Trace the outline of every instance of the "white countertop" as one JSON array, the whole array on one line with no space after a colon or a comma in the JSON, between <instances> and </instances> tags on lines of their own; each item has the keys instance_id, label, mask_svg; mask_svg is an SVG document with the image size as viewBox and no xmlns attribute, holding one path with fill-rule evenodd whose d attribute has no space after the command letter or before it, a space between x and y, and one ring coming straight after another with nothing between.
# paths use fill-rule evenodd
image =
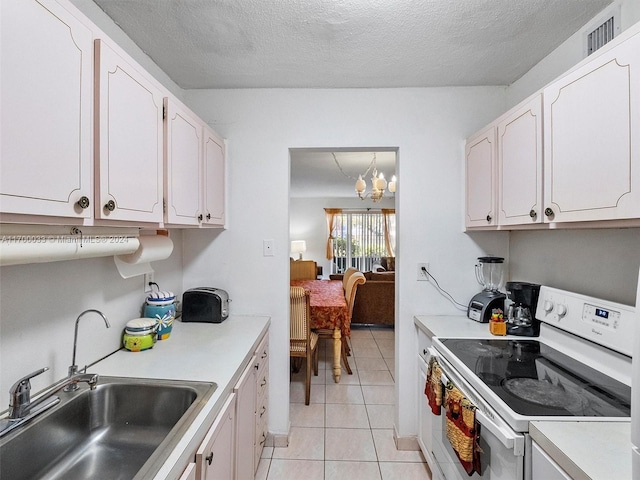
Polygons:
<instances>
[{"instance_id":1,"label":"white countertop","mask_svg":"<svg viewBox=\"0 0 640 480\"><path fill-rule=\"evenodd\" d=\"M233 388L258 345L259 341L267 330L270 322L269 316L231 316L220 324L190 323L175 322L170 336L167 340L158 341L152 349L139 352L121 350L92 366L90 370L100 375L215 382L218 387L175 449L168 457L158 473L153 478L158 480L178 478L189 461L193 461L191 455L196 450Z\"/></svg>"},{"instance_id":2,"label":"white countertop","mask_svg":"<svg viewBox=\"0 0 640 480\"><path fill-rule=\"evenodd\" d=\"M414 324L419 328L424 331L429 338L437 337L446 338L503 338L494 336L489 332L489 323L480 323L470 319L462 315L420 315L414 317Z\"/></svg>"},{"instance_id":3,"label":"white countertop","mask_svg":"<svg viewBox=\"0 0 640 480\"><path fill-rule=\"evenodd\" d=\"M593 480L632 479L631 442L630 438L631 426L629 422L542 422L531 422L529 431L531 438L537 442L547 454L575 480Z\"/></svg>"},{"instance_id":4,"label":"white countertop","mask_svg":"<svg viewBox=\"0 0 640 480\"><path fill-rule=\"evenodd\" d=\"M542 422L530 423L530 435L563 469L575 479L596 480L631 479L631 459L630 422ZM436 337L447 338L497 338L490 333L488 323L480 323L473 321L462 315L443 316L439 315L420 315L414 317L414 324L430 338ZM517 338L512 335L504 338Z\"/></svg>"}]
</instances>

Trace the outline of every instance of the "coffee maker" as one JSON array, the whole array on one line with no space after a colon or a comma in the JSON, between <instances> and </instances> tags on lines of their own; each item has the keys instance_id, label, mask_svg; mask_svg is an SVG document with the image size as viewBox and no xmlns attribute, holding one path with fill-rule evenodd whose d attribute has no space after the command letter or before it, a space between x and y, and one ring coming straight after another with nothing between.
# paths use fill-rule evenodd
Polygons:
<instances>
[{"instance_id":1,"label":"coffee maker","mask_svg":"<svg viewBox=\"0 0 640 480\"><path fill-rule=\"evenodd\" d=\"M540 321L535 318L536 308L537 307L540 285L526 282L506 282L507 300L507 305L506 326L508 335L528 336L531 337L539 336L540 326Z\"/></svg>"},{"instance_id":2,"label":"coffee maker","mask_svg":"<svg viewBox=\"0 0 640 480\"><path fill-rule=\"evenodd\" d=\"M478 257L478 263L475 267L476 279L483 286L483 290L472 298L467 309L467 317L478 322L485 323L489 322L493 310L496 309L504 310L505 294L499 291L501 285L503 280L503 268L504 258L492 256Z\"/></svg>"}]
</instances>

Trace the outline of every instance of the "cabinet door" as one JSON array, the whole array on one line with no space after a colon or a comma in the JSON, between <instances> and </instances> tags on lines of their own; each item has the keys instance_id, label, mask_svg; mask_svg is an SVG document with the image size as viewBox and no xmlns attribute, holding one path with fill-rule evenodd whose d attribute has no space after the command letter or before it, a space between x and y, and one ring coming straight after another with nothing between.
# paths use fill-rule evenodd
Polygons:
<instances>
[{"instance_id":1,"label":"cabinet door","mask_svg":"<svg viewBox=\"0 0 640 480\"><path fill-rule=\"evenodd\" d=\"M204 224L216 226L224 226L225 222L225 147L224 142L217 134L207 127L204 128L204 179L205 185Z\"/></svg>"},{"instance_id":2,"label":"cabinet door","mask_svg":"<svg viewBox=\"0 0 640 480\"><path fill-rule=\"evenodd\" d=\"M165 219L167 223L182 225L198 225L202 219L201 205L203 200L202 164L203 132L202 122L190 111L172 98L165 98L165 110L166 114L165 123L165 198L166 206Z\"/></svg>"},{"instance_id":3,"label":"cabinet door","mask_svg":"<svg viewBox=\"0 0 640 480\"><path fill-rule=\"evenodd\" d=\"M245 478L250 479L254 477L256 466L254 463L254 445L256 425L256 404L257 386L256 382L258 366L255 355L249 365L245 370L237 384L234 388L236 395L236 478L241 479Z\"/></svg>"},{"instance_id":4,"label":"cabinet door","mask_svg":"<svg viewBox=\"0 0 640 480\"><path fill-rule=\"evenodd\" d=\"M34 1L2 1L0 5L1 29L1 66L0 181L0 206L3 213L27 214L79 218L91 218L91 209L87 204L92 198L91 108L93 96L93 46L92 32L69 12L53 0Z\"/></svg>"},{"instance_id":5,"label":"cabinet door","mask_svg":"<svg viewBox=\"0 0 640 480\"><path fill-rule=\"evenodd\" d=\"M196 477L201 480L232 480L234 478L234 453L235 449L234 438L234 426L236 394L232 393L229 397L196 453Z\"/></svg>"},{"instance_id":6,"label":"cabinet door","mask_svg":"<svg viewBox=\"0 0 640 480\"><path fill-rule=\"evenodd\" d=\"M429 406L424 392L427 378L427 365L420 355L418 358L418 364L419 368L418 375L418 403L419 407L418 412L419 423L418 442L425 457L430 460L432 455L432 433L433 415Z\"/></svg>"},{"instance_id":7,"label":"cabinet door","mask_svg":"<svg viewBox=\"0 0 640 480\"><path fill-rule=\"evenodd\" d=\"M571 478L553 459L546 454L538 444L534 441L532 444L532 480L571 480Z\"/></svg>"},{"instance_id":8,"label":"cabinet door","mask_svg":"<svg viewBox=\"0 0 640 480\"><path fill-rule=\"evenodd\" d=\"M607 51L544 89L545 172L544 200L548 215L545 221L560 222L640 218L640 87L640 36L638 34Z\"/></svg>"},{"instance_id":9,"label":"cabinet door","mask_svg":"<svg viewBox=\"0 0 640 480\"><path fill-rule=\"evenodd\" d=\"M495 213L496 199L496 177L495 173L496 163L496 133L494 124L468 140L465 151L466 165L466 227L484 227L496 225L497 221Z\"/></svg>"},{"instance_id":10,"label":"cabinet door","mask_svg":"<svg viewBox=\"0 0 640 480\"><path fill-rule=\"evenodd\" d=\"M544 217L542 206L542 168L543 156L542 133L542 95L537 95L525 104L516 108L498 124L498 205L499 225L506 225L540 223Z\"/></svg>"},{"instance_id":11,"label":"cabinet door","mask_svg":"<svg viewBox=\"0 0 640 480\"><path fill-rule=\"evenodd\" d=\"M161 91L142 69L117 48L110 45L101 40L95 40L96 72L97 121L96 136L97 168L99 175L95 216L99 219L122 220L159 223L163 222L163 157L163 96Z\"/></svg>"}]
</instances>

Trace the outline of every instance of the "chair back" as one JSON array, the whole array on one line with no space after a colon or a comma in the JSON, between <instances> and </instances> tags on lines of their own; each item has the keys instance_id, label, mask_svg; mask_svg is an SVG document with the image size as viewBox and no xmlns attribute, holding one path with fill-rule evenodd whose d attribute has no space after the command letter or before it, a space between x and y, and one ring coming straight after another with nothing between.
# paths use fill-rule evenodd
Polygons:
<instances>
[{"instance_id":1,"label":"chair back","mask_svg":"<svg viewBox=\"0 0 640 480\"><path fill-rule=\"evenodd\" d=\"M343 289L346 293L349 278L355 273L359 272L359 270L355 268L351 267L344 272L343 277Z\"/></svg>"},{"instance_id":2,"label":"chair back","mask_svg":"<svg viewBox=\"0 0 640 480\"><path fill-rule=\"evenodd\" d=\"M317 277L317 262L310 260L297 260L295 261L290 261L290 280L315 280Z\"/></svg>"},{"instance_id":3,"label":"chair back","mask_svg":"<svg viewBox=\"0 0 640 480\"><path fill-rule=\"evenodd\" d=\"M290 343L291 351L306 352L309 344L310 330L310 292L302 287L298 286L290 286Z\"/></svg>"},{"instance_id":4,"label":"chair back","mask_svg":"<svg viewBox=\"0 0 640 480\"><path fill-rule=\"evenodd\" d=\"M362 272L354 272L349 278L345 292L345 297L349 311L348 320L350 322L351 317L355 300L355 297L358 285L362 285L366 282L366 278Z\"/></svg>"}]
</instances>

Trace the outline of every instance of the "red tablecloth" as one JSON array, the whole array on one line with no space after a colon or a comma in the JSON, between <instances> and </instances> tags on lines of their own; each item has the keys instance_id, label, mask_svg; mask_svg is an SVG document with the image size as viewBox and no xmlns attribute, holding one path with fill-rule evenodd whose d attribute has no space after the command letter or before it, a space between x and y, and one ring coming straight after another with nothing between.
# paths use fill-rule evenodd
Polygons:
<instances>
[{"instance_id":1,"label":"red tablecloth","mask_svg":"<svg viewBox=\"0 0 640 480\"><path fill-rule=\"evenodd\" d=\"M311 328L316 329L331 329L340 328L342 336L350 337L350 322L347 321L348 317L348 310L341 280L290 280L291 286L302 286L310 291Z\"/></svg>"}]
</instances>

